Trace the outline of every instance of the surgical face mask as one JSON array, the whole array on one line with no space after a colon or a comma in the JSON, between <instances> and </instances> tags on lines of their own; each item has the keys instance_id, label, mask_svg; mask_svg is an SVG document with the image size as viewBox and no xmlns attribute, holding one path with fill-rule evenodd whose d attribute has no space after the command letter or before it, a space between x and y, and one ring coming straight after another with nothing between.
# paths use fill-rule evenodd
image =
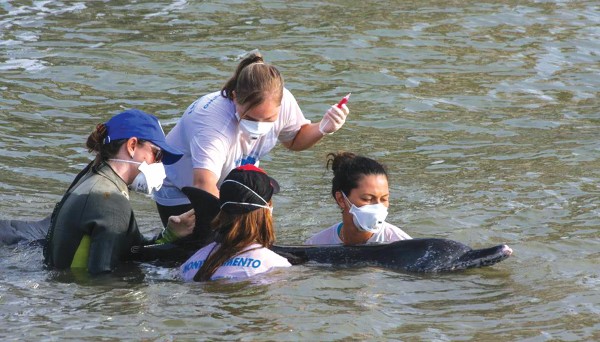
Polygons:
<instances>
[{"instance_id":1,"label":"surgical face mask","mask_svg":"<svg viewBox=\"0 0 600 342\"><path fill-rule=\"evenodd\" d=\"M253 140L255 140L266 134L272 130L274 126L274 122L265 122L253 121L245 119L241 119L239 122L240 128L243 132L249 136ZM239 114L236 113L236 115L239 119Z\"/></svg>"},{"instance_id":2,"label":"surgical face mask","mask_svg":"<svg viewBox=\"0 0 600 342\"><path fill-rule=\"evenodd\" d=\"M342 194L351 207L349 211L353 217L353 222L358 229L361 230L372 233L378 232L383 226L383 224L388 214L388 209L381 203L362 206L358 207L351 203L345 194L342 191Z\"/></svg>"},{"instance_id":3,"label":"surgical face mask","mask_svg":"<svg viewBox=\"0 0 600 342\"><path fill-rule=\"evenodd\" d=\"M223 182L223 183L230 182L235 183L245 188L251 192L262 201L263 201L265 205L257 204L256 203L238 202L228 201L224 203L220 206L220 209L229 204L234 204L238 205L249 206L268 209L270 212L272 216L273 212L273 207L268 205L268 202L261 196L244 184L234 180L228 179Z\"/></svg>"},{"instance_id":4,"label":"surgical face mask","mask_svg":"<svg viewBox=\"0 0 600 342\"><path fill-rule=\"evenodd\" d=\"M130 190L149 195L154 191L158 190L162 187L163 181L166 177L165 169L163 163L156 163L148 164L145 162L139 162L117 159L108 159L114 161L130 163L139 165L138 169L140 172L128 187Z\"/></svg>"},{"instance_id":5,"label":"surgical face mask","mask_svg":"<svg viewBox=\"0 0 600 342\"><path fill-rule=\"evenodd\" d=\"M235 204L239 205L250 206L254 207L268 209L270 212L272 216L273 214L273 207L266 205L261 205L252 203L240 202L235 202L230 201L223 203L220 208L223 208L225 205L230 204Z\"/></svg>"}]
</instances>

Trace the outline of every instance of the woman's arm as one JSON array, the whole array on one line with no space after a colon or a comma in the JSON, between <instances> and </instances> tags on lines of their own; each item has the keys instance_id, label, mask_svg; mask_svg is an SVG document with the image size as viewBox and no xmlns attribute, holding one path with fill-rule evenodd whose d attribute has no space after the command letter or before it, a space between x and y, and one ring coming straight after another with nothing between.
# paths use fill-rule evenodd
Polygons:
<instances>
[{"instance_id":1,"label":"woman's arm","mask_svg":"<svg viewBox=\"0 0 600 342\"><path fill-rule=\"evenodd\" d=\"M217 175L213 172L207 169L199 168L193 168L193 183L194 187L201 189L210 193L219 198L219 190L217 186L218 179Z\"/></svg>"},{"instance_id":2,"label":"woman's arm","mask_svg":"<svg viewBox=\"0 0 600 342\"><path fill-rule=\"evenodd\" d=\"M344 123L349 112L348 106L344 105L340 108L334 105L327 111L320 122L316 123L303 125L292 140L287 142L282 142L283 145L289 149L295 151L301 151L309 148L313 146L325 135L334 133L341 128Z\"/></svg>"},{"instance_id":3,"label":"woman's arm","mask_svg":"<svg viewBox=\"0 0 600 342\"><path fill-rule=\"evenodd\" d=\"M293 151L301 151L309 148L315 145L324 135L319 131L319 124L317 123L303 125L291 141L285 142L281 142L285 147Z\"/></svg>"},{"instance_id":4,"label":"woman's arm","mask_svg":"<svg viewBox=\"0 0 600 342\"><path fill-rule=\"evenodd\" d=\"M93 193L88 196L82 221L83 226L90 236L91 241L87 263L88 271L91 275L109 272L125 260L130 251L131 246L142 245L145 240L138 228L129 200L119 193L108 190L103 193Z\"/></svg>"}]
</instances>

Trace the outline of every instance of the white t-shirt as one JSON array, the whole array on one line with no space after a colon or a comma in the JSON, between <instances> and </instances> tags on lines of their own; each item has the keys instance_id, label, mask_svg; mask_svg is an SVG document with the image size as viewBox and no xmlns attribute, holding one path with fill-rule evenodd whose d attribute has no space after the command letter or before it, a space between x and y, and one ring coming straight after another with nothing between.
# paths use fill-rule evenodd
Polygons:
<instances>
[{"instance_id":1,"label":"white t-shirt","mask_svg":"<svg viewBox=\"0 0 600 342\"><path fill-rule=\"evenodd\" d=\"M234 102L220 95L220 91L203 96L190 105L173 129L166 135L166 140L169 145L181 151L183 155L179 161L170 165L165 165L166 178L160 190L154 193L154 198L160 205L173 206L189 203L189 199L179 190L184 187L193 185L193 168L200 168L210 170L218 177L218 187L230 171L239 166L247 164L259 165L259 160L276 146L277 141L286 142L292 141L302 126L311 123L304 116L294 97L289 90L284 89L279 115L271 131L258 139L252 140L240 131Z\"/></svg>"},{"instance_id":2,"label":"white t-shirt","mask_svg":"<svg viewBox=\"0 0 600 342\"><path fill-rule=\"evenodd\" d=\"M386 222L385 221L382 229L372 235L366 243L388 243L401 240L412 239L410 236L399 228ZM306 245L330 245L341 244L343 243L339 237L339 232L342 226L342 222L335 224L328 228L314 235L305 242Z\"/></svg>"},{"instance_id":3,"label":"white t-shirt","mask_svg":"<svg viewBox=\"0 0 600 342\"><path fill-rule=\"evenodd\" d=\"M259 244L253 244L245 249L243 252L226 261L223 265L219 267L211 277L211 280L222 278L239 279L250 277L257 274L267 272L277 267L290 267L291 265L287 259L264 247ZM185 281L192 281L197 272L214 248L217 249L215 241L199 250L180 267L180 274Z\"/></svg>"}]
</instances>

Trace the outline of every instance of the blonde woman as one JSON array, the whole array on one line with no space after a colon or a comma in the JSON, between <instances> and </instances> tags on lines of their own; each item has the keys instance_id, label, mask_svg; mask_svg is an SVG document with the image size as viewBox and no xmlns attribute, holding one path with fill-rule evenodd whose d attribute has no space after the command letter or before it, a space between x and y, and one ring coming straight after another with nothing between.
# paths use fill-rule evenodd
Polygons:
<instances>
[{"instance_id":1,"label":"blonde woman","mask_svg":"<svg viewBox=\"0 0 600 342\"><path fill-rule=\"evenodd\" d=\"M183 152L183 157L177 162L165 168L167 176L164 185L154 196L160 216L164 224L169 216L181 214L193 207L181 189L187 186L193 186L219 197L219 187L230 171L239 166L250 164L258 166L261 158L270 152L279 142L288 149L298 151L310 148L327 134L333 133L342 127L349 112L345 104L339 108L335 105L330 107L319 122L313 123L307 120L291 92L284 87L283 77L275 66L266 63L260 53L255 52L250 54L240 61L233 75L225 84L222 89L201 97L191 104L178 122L167 136L167 142Z\"/></svg>"}]
</instances>

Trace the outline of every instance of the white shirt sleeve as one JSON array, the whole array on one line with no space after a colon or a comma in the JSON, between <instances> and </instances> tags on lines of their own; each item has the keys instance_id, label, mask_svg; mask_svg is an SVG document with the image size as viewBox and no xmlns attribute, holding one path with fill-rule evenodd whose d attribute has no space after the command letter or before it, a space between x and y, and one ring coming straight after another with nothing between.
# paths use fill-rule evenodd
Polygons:
<instances>
[{"instance_id":1,"label":"white shirt sleeve","mask_svg":"<svg viewBox=\"0 0 600 342\"><path fill-rule=\"evenodd\" d=\"M388 243L397 241L402 240L411 239L411 237L399 228L387 222L384 222L384 227L379 231L372 236L366 243Z\"/></svg>"},{"instance_id":2,"label":"white shirt sleeve","mask_svg":"<svg viewBox=\"0 0 600 342\"><path fill-rule=\"evenodd\" d=\"M220 176L223 166L226 162L227 156L227 152L230 148L230 139L214 129L208 129L202 132L199 132L193 136L190 142L190 148L192 160L192 167L196 169L200 168L210 170L218 177Z\"/></svg>"},{"instance_id":3,"label":"white shirt sleeve","mask_svg":"<svg viewBox=\"0 0 600 342\"><path fill-rule=\"evenodd\" d=\"M305 118L296 100L290 91L284 88L282 102L282 107L280 113L283 117L283 127L279 134L278 139L281 142L288 142L294 139L301 127L312 122Z\"/></svg>"},{"instance_id":4,"label":"white shirt sleeve","mask_svg":"<svg viewBox=\"0 0 600 342\"><path fill-rule=\"evenodd\" d=\"M393 225L389 224L389 232L390 236L387 242L390 242L402 240L412 239L412 237L410 236L405 232L401 229Z\"/></svg>"}]
</instances>

